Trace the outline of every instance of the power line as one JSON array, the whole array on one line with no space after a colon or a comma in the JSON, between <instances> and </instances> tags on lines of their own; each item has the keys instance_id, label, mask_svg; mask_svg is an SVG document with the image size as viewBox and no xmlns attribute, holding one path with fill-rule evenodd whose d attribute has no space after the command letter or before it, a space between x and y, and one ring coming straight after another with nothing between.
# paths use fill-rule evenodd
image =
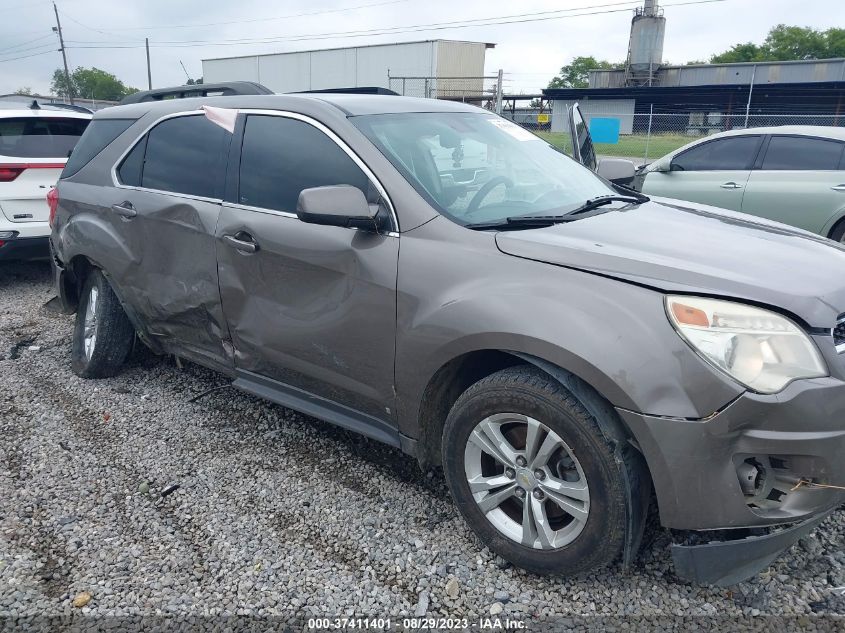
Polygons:
<instances>
[{"instance_id":1,"label":"power line","mask_svg":"<svg viewBox=\"0 0 845 633\"><path fill-rule=\"evenodd\" d=\"M24 56L5 59L0 60L0 63L15 61L23 59L27 59L29 58L52 53L55 52L55 49L47 51L45 51Z\"/></svg>"},{"instance_id":2,"label":"power line","mask_svg":"<svg viewBox=\"0 0 845 633\"><path fill-rule=\"evenodd\" d=\"M5 55L17 55L30 52L42 50L56 51L55 44L45 44L14 50L6 51L0 54Z\"/></svg>"},{"instance_id":3,"label":"power line","mask_svg":"<svg viewBox=\"0 0 845 633\"><path fill-rule=\"evenodd\" d=\"M446 30L519 23L526 23L614 13L629 11L631 6L619 9L610 9L598 11L585 11L581 13L571 13L564 15L546 15L531 17L537 14L521 14L418 25L408 25L355 31L320 33L280 38L245 38L229 40L179 40L151 42L151 46L164 48L195 47L199 45L218 46L226 46L252 44L266 44L312 40L353 38L358 37L384 35L394 35L412 32ZM137 48L143 45L128 45L102 46L109 42L84 41L72 41L77 45L67 48L103 48L108 49ZM678 7L726 2L728 0L692 0L692 1L661 5L665 7ZM639 5L639 3L625 2L616 4ZM581 7L587 9L592 7Z\"/></svg>"},{"instance_id":4,"label":"power line","mask_svg":"<svg viewBox=\"0 0 845 633\"><path fill-rule=\"evenodd\" d=\"M40 36L40 37L20 43L15 45L11 45L6 47L0 48L0 53L1 53L22 47L29 44L49 38L52 39L53 35L52 33L49 34Z\"/></svg>"},{"instance_id":5,"label":"power line","mask_svg":"<svg viewBox=\"0 0 845 633\"><path fill-rule=\"evenodd\" d=\"M383 0L383 1L343 8L322 10L278 16L206 23L164 25L156 26L152 25L135 27L110 27L109 31L154 30L163 30L189 28L200 28L212 26L219 26L237 24L244 24L273 21L334 13L338 13L374 7L403 3L411 0ZM103 32L96 28L85 25L67 15L70 19L84 27L97 32Z\"/></svg>"},{"instance_id":6,"label":"power line","mask_svg":"<svg viewBox=\"0 0 845 633\"><path fill-rule=\"evenodd\" d=\"M398 29L404 29L463 24L515 18L523 18L575 12L592 9L599 9L626 5L622 12L635 8L640 5L640 0L626 0L622 2L618 2L595 5L590 5L570 8L528 13L511 14L502 16L494 16L478 18L469 18L444 22L378 28L339 32L338 35L369 34L378 31L390 31ZM223 42L243 43L248 42L261 43L278 41L279 38L269 37L265 38L236 38L224 40L160 40L159 43L200 43ZM304 36L294 36L290 39L308 38L313 36L306 35ZM549 19L555 19L559 17L571 17L563 15L556 15ZM317 35L335 35L330 33Z\"/></svg>"}]
</instances>

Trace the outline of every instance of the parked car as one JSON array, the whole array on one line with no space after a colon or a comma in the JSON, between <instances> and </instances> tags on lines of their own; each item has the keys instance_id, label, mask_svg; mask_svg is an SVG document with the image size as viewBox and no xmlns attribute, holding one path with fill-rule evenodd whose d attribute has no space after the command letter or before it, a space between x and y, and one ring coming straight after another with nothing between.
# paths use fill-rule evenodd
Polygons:
<instances>
[{"instance_id":1,"label":"parked car","mask_svg":"<svg viewBox=\"0 0 845 633\"><path fill-rule=\"evenodd\" d=\"M118 373L136 334L153 350L198 362L231 378L235 387L399 448L427 466L441 465L458 509L487 547L521 567L540 573L574 573L637 556L653 485L661 523L682 537L673 549L678 574L697 581L728 584L753 575L844 502L843 492L818 485L845 483L845 324L845 247L784 225L688 203L656 201L613 185L518 126L481 109L457 103L390 96L320 94L171 100L110 108L97 114L74 154L89 158L64 169L51 239L58 292L65 310L77 313L72 345L72 369L83 378L101 378Z\"/></svg>"},{"instance_id":2,"label":"parked car","mask_svg":"<svg viewBox=\"0 0 845 633\"><path fill-rule=\"evenodd\" d=\"M50 230L48 222L49 208L45 196L56 183L70 153L91 119L92 114L33 102L33 108L0 108L0 261L18 259L45 258L49 256L48 242Z\"/></svg>"},{"instance_id":3,"label":"parked car","mask_svg":"<svg viewBox=\"0 0 845 633\"><path fill-rule=\"evenodd\" d=\"M789 224L841 242L845 241L845 128L814 126L779 126L735 130L712 135L689 144L648 165L643 171L642 191L650 195L661 196L708 204Z\"/></svg>"}]
</instances>

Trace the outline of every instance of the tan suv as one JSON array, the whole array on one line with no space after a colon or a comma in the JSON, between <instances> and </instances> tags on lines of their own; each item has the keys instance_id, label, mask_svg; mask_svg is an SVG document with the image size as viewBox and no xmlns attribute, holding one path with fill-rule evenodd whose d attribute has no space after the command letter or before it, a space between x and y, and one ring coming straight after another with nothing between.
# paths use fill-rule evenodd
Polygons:
<instances>
[{"instance_id":1,"label":"tan suv","mask_svg":"<svg viewBox=\"0 0 845 633\"><path fill-rule=\"evenodd\" d=\"M843 492L817 486L845 482L845 360L845 250L830 241L778 224L675 201L656 201L613 185L525 130L487 111L457 103L390 96L311 94L173 100L112 108L97 114L76 151L93 155L89 163L63 172L52 239L59 295L77 320L72 347L74 371L93 379L117 373L136 335L154 350L191 360L229 375L235 387L382 441L443 470L458 508L486 546L517 564L539 573L572 573L636 557L653 487L662 524L682 538L673 548L678 574L702 582L731 583L755 573L842 503ZM586 130L579 155L591 156Z\"/></svg>"}]
</instances>

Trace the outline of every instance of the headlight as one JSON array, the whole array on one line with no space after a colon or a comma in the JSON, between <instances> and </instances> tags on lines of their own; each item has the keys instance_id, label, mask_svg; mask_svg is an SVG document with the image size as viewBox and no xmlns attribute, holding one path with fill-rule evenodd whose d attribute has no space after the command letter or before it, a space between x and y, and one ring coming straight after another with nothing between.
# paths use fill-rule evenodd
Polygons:
<instances>
[{"instance_id":1,"label":"headlight","mask_svg":"<svg viewBox=\"0 0 845 633\"><path fill-rule=\"evenodd\" d=\"M774 312L734 302L687 296L668 296L666 300L667 314L680 335L708 361L754 391L768 394L778 392L795 379L821 377L828 375L827 367L814 343L803 330L790 320Z\"/></svg>"}]
</instances>

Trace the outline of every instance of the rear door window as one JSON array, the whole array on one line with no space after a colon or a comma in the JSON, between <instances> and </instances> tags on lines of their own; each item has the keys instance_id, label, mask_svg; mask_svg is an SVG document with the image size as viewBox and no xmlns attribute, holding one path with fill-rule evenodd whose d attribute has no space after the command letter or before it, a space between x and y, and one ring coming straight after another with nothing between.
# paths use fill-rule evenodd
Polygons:
<instances>
[{"instance_id":1,"label":"rear door window","mask_svg":"<svg viewBox=\"0 0 845 633\"><path fill-rule=\"evenodd\" d=\"M355 186L368 194L369 179L353 160L328 136L310 124L298 120L276 116L250 115L246 120L240 166L239 203L246 205L295 213L300 192L307 188L342 184Z\"/></svg>"},{"instance_id":2,"label":"rear door window","mask_svg":"<svg viewBox=\"0 0 845 633\"><path fill-rule=\"evenodd\" d=\"M124 131L134 123L135 119L99 119L91 121L78 143L74 148L63 170L62 177L67 177L76 173L89 162Z\"/></svg>"},{"instance_id":3,"label":"rear door window","mask_svg":"<svg viewBox=\"0 0 845 633\"><path fill-rule=\"evenodd\" d=\"M845 143L829 140L809 137L789 136L773 136L770 141L761 168L765 170L836 170L842 159Z\"/></svg>"},{"instance_id":4,"label":"rear door window","mask_svg":"<svg viewBox=\"0 0 845 633\"><path fill-rule=\"evenodd\" d=\"M745 170L750 169L758 150L761 138L760 136L738 136L724 138L706 142L681 153L672 160L672 168L685 171L706 171Z\"/></svg>"},{"instance_id":5,"label":"rear door window","mask_svg":"<svg viewBox=\"0 0 845 633\"><path fill-rule=\"evenodd\" d=\"M18 117L0 118L0 155L21 158L43 158L66 159L86 129L90 119L80 118L48 117L30 116L28 117Z\"/></svg>"},{"instance_id":6,"label":"rear door window","mask_svg":"<svg viewBox=\"0 0 845 633\"><path fill-rule=\"evenodd\" d=\"M153 128L148 133L129 153L118 168L118 174L122 184L133 185L139 182L143 188L216 199L222 198L226 161L231 134L201 115L189 115L164 120Z\"/></svg>"}]
</instances>

